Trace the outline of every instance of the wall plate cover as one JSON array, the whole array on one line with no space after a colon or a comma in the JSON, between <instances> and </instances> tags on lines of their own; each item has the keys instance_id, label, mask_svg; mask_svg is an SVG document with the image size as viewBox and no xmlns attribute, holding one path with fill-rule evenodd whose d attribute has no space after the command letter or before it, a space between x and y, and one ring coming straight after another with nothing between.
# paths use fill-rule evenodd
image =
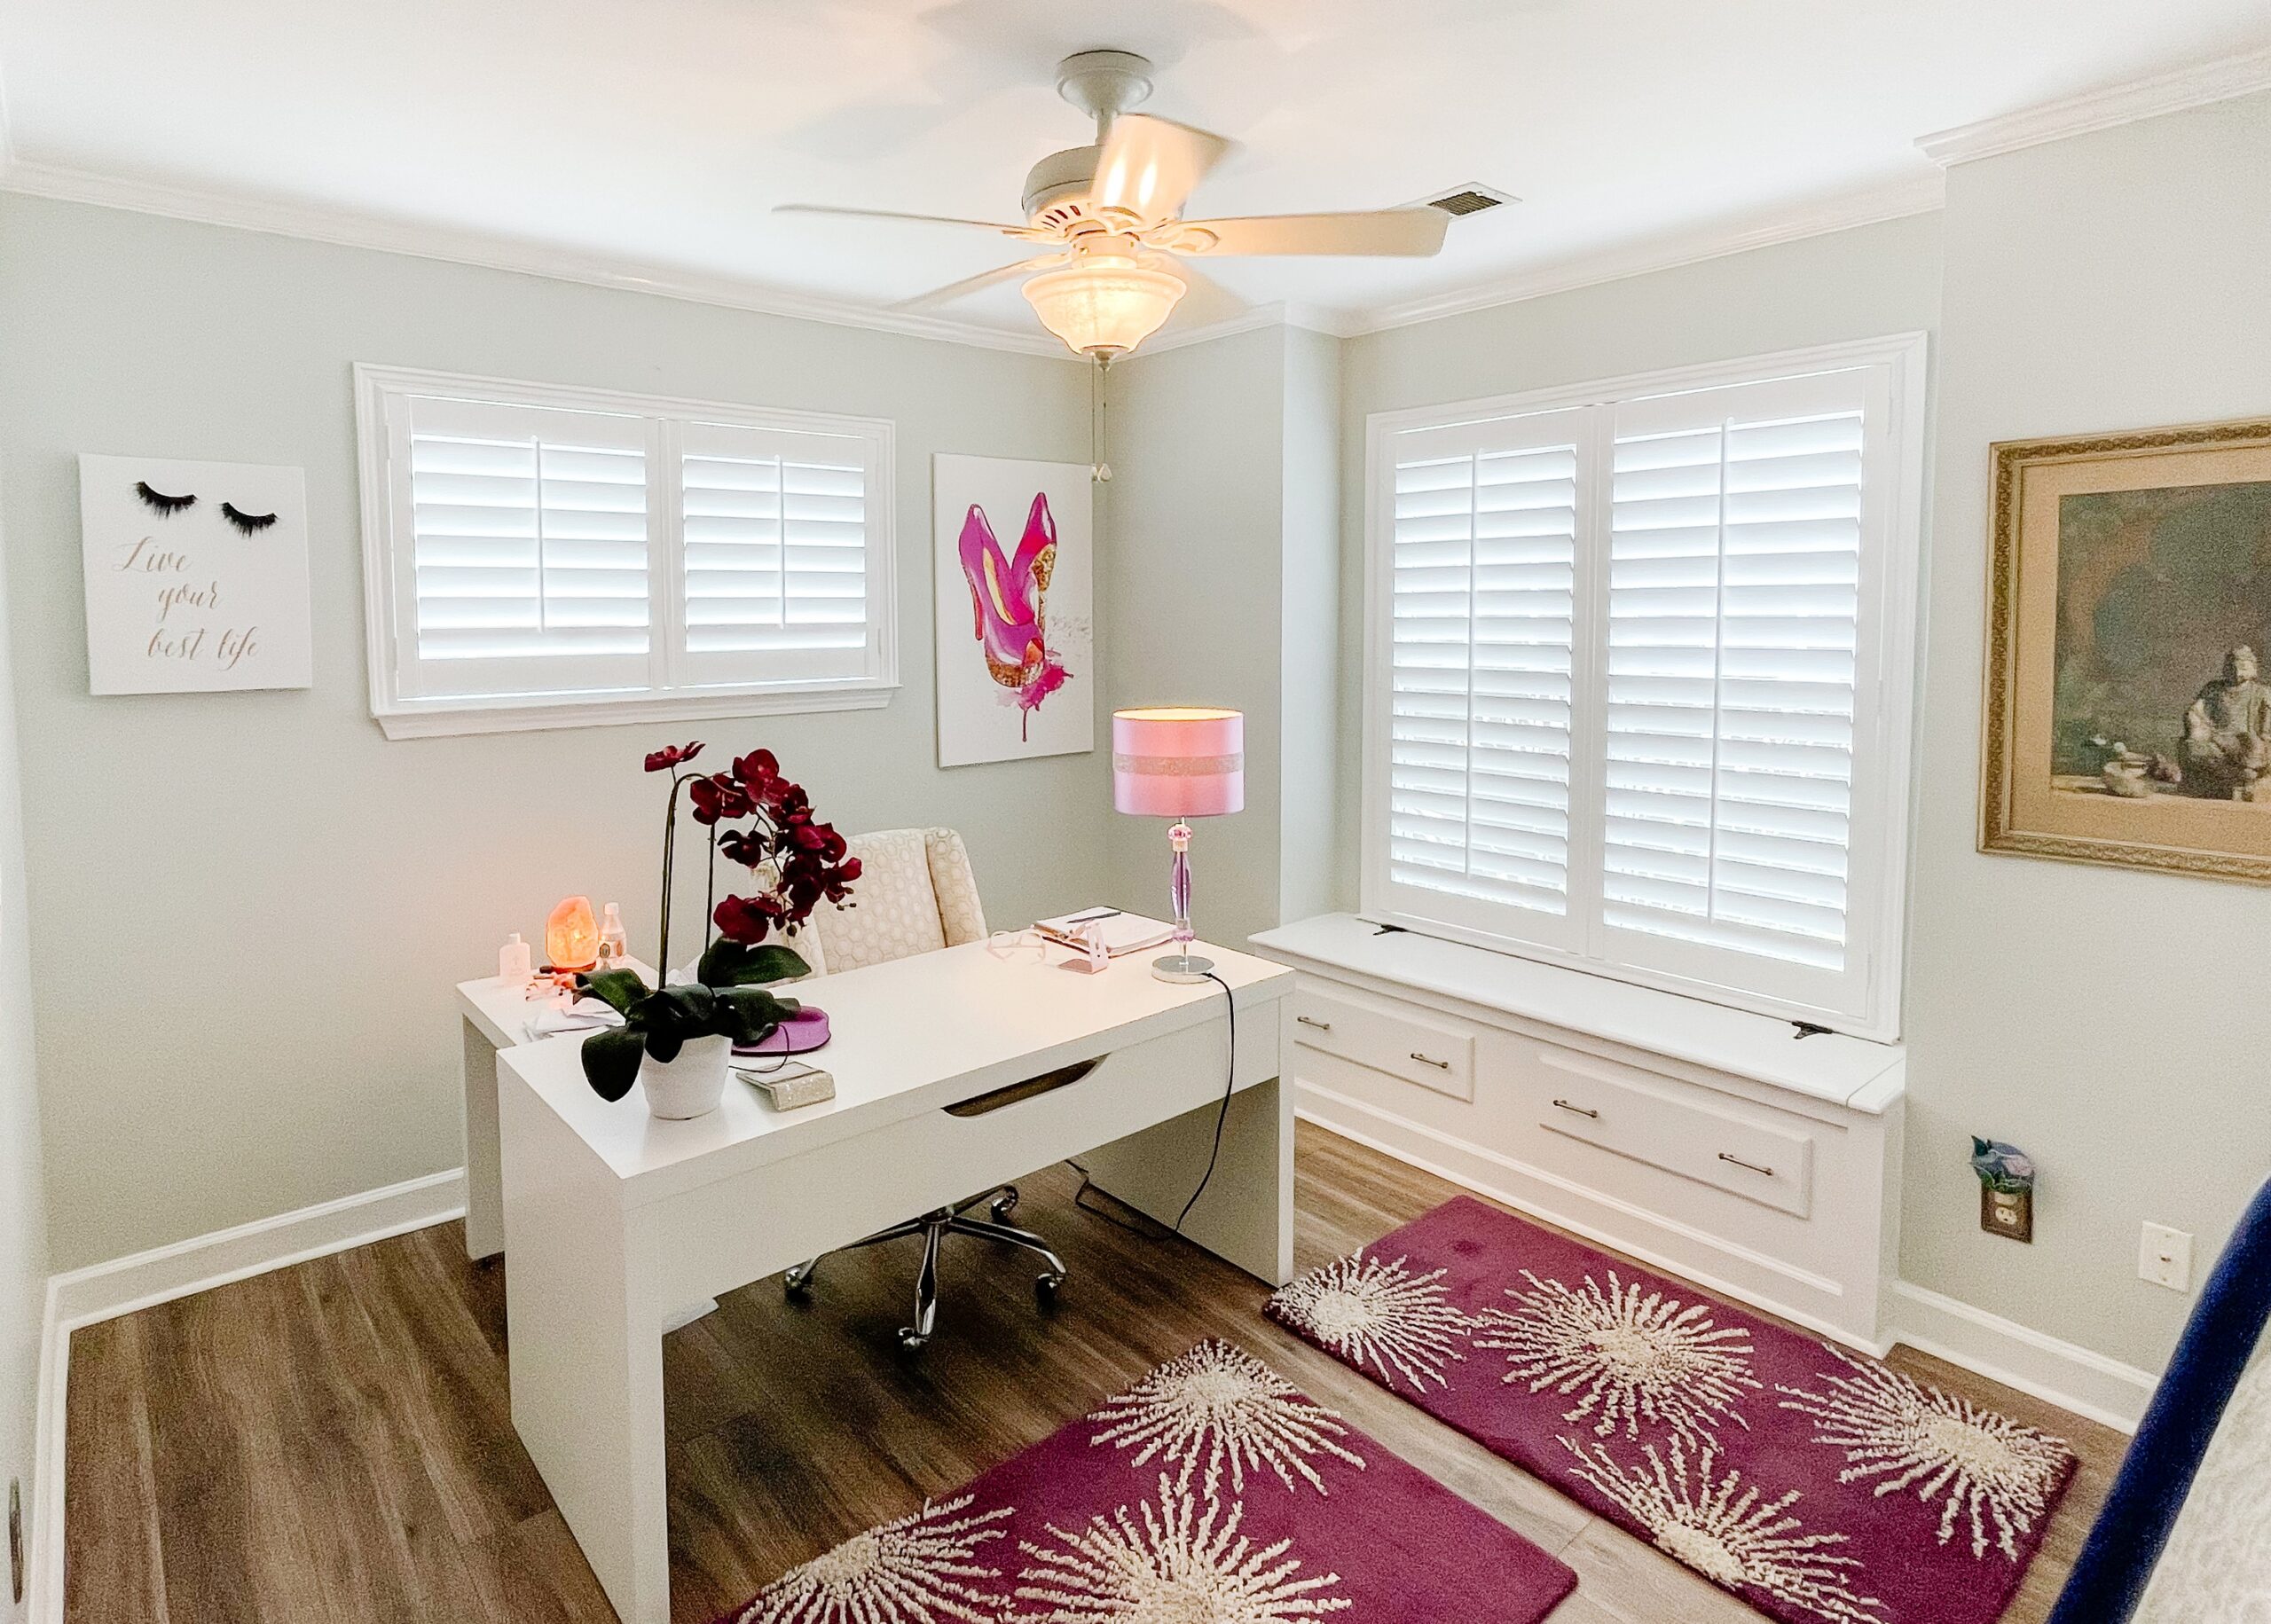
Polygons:
<instances>
[{"instance_id":1,"label":"wall plate cover","mask_svg":"<svg viewBox=\"0 0 2271 1624\"><path fill-rule=\"evenodd\" d=\"M1980 1228L1987 1233L2030 1243L2032 1237L2033 1191L2001 1192L1983 1185L1980 1191Z\"/></svg>"},{"instance_id":2,"label":"wall plate cover","mask_svg":"<svg viewBox=\"0 0 2271 1624\"><path fill-rule=\"evenodd\" d=\"M2141 1227L2138 1271L2140 1279L2178 1291L2189 1291L2191 1272L2192 1234L2148 1221Z\"/></svg>"}]
</instances>

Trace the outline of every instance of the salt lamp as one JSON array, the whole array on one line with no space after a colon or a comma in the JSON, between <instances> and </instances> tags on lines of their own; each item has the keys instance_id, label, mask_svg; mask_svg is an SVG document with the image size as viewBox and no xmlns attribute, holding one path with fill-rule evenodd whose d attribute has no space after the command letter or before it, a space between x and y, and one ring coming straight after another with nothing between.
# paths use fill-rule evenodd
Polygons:
<instances>
[{"instance_id":1,"label":"salt lamp","mask_svg":"<svg viewBox=\"0 0 2271 1624\"><path fill-rule=\"evenodd\" d=\"M588 971L596 965L600 931L590 899L581 895L562 899L552 911L547 919L545 936L546 950L551 969L560 972Z\"/></svg>"}]
</instances>

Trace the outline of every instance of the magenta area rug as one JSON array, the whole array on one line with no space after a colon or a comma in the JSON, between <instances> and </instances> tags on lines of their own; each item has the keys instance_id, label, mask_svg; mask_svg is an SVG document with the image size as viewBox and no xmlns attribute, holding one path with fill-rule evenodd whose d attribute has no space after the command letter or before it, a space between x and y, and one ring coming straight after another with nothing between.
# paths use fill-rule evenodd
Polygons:
<instances>
[{"instance_id":1,"label":"magenta area rug","mask_svg":"<svg viewBox=\"0 0 2271 1624\"><path fill-rule=\"evenodd\" d=\"M1681 1283L1639 1270L1470 1198L1458 1197L1355 1254L1298 1279L1270 1299L1271 1316L1426 1411L1672 1556L1772 1618L1801 1624L1992 1624L2013 1596L2077 1463L2065 1442L1901 1376L1883 1364L1768 1323Z\"/></svg>"},{"instance_id":2,"label":"magenta area rug","mask_svg":"<svg viewBox=\"0 0 2271 1624\"><path fill-rule=\"evenodd\" d=\"M746 1624L1290 1624L1343 1615L1348 1624L1536 1624L1576 1587L1572 1570L1348 1426L1240 1348L1211 1340L1158 1369L1098 1409L915 1513L863 1533L784 1575L728 1620Z\"/></svg>"}]
</instances>

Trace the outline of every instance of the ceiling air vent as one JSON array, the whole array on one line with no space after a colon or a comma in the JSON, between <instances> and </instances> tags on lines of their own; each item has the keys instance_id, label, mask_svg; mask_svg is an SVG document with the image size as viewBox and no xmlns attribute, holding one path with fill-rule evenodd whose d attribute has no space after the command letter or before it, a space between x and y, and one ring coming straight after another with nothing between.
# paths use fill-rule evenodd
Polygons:
<instances>
[{"instance_id":1,"label":"ceiling air vent","mask_svg":"<svg viewBox=\"0 0 2271 1624\"><path fill-rule=\"evenodd\" d=\"M1425 206L1435 208L1455 217L1466 216L1520 200L1511 195L1477 184L1466 185L1424 200Z\"/></svg>"}]
</instances>

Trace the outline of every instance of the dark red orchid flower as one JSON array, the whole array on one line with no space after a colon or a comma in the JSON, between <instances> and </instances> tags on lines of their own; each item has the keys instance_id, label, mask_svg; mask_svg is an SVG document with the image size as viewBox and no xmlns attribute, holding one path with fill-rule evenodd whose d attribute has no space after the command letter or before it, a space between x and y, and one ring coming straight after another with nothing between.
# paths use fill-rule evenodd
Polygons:
<instances>
[{"instance_id":1,"label":"dark red orchid flower","mask_svg":"<svg viewBox=\"0 0 2271 1624\"><path fill-rule=\"evenodd\" d=\"M762 943L782 914L780 902L770 897L750 898L728 897L718 904L712 918L718 929L727 939L748 945Z\"/></svg>"},{"instance_id":2,"label":"dark red orchid flower","mask_svg":"<svg viewBox=\"0 0 2271 1624\"><path fill-rule=\"evenodd\" d=\"M695 740L682 746L670 746L649 753L645 757L644 770L649 773L672 769L695 757L703 748L703 742Z\"/></svg>"},{"instance_id":3,"label":"dark red orchid flower","mask_svg":"<svg viewBox=\"0 0 2271 1624\"><path fill-rule=\"evenodd\" d=\"M760 749L734 762L733 772L755 804L768 808L777 805L781 792L790 786L781 775L777 760L771 751Z\"/></svg>"},{"instance_id":4,"label":"dark red orchid flower","mask_svg":"<svg viewBox=\"0 0 2271 1624\"><path fill-rule=\"evenodd\" d=\"M687 788L696 823L711 827L722 820L748 817L755 809L747 793L728 774L719 773L694 780Z\"/></svg>"}]
</instances>

